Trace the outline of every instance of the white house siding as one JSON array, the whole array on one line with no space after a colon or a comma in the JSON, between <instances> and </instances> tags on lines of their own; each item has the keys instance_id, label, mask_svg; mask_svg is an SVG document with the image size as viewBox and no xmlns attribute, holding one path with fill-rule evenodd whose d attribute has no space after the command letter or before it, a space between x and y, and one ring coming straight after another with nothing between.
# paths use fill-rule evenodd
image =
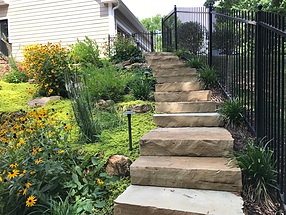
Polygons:
<instances>
[{"instance_id":1,"label":"white house siding","mask_svg":"<svg viewBox=\"0 0 286 215\"><path fill-rule=\"evenodd\" d=\"M77 39L82 40L86 36L96 40L98 45L101 46L106 42L109 30L108 9L100 0L10 0L7 14L9 30L9 41L12 45L13 53L16 57L18 61L22 59L21 49L23 46L35 43L45 44L48 42L60 42L64 45L74 44Z\"/></svg>"}]
</instances>

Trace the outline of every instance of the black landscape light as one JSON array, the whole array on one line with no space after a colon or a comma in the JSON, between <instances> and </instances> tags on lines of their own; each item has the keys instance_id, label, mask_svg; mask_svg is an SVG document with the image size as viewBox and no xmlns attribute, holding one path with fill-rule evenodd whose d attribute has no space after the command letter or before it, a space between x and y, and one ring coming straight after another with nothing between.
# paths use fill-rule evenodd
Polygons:
<instances>
[{"instance_id":1,"label":"black landscape light","mask_svg":"<svg viewBox=\"0 0 286 215\"><path fill-rule=\"evenodd\" d=\"M148 76L150 73L149 69L146 69L144 73L145 74L145 78L147 79L145 79L147 84L148 84Z\"/></svg>"},{"instance_id":2,"label":"black landscape light","mask_svg":"<svg viewBox=\"0 0 286 215\"><path fill-rule=\"evenodd\" d=\"M128 118L128 127L129 141L129 150L132 150L132 138L131 123L131 115L135 113L134 112L130 110L125 111L123 114L126 114Z\"/></svg>"}]
</instances>

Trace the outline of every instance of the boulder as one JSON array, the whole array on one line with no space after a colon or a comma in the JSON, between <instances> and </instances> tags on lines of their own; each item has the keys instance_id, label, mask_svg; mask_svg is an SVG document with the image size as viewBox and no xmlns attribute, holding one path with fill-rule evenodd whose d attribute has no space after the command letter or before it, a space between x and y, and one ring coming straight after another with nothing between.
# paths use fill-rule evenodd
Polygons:
<instances>
[{"instance_id":1,"label":"boulder","mask_svg":"<svg viewBox=\"0 0 286 215\"><path fill-rule=\"evenodd\" d=\"M48 101L53 100L57 100L61 99L61 96L51 96L49 97L44 97L35 99L28 101L28 106L33 107L41 107L46 105Z\"/></svg>"},{"instance_id":2,"label":"boulder","mask_svg":"<svg viewBox=\"0 0 286 215\"><path fill-rule=\"evenodd\" d=\"M130 166L132 162L131 161L128 157L121 155L112 155L108 160L105 169L108 175L111 176L129 176L130 174Z\"/></svg>"},{"instance_id":3,"label":"boulder","mask_svg":"<svg viewBox=\"0 0 286 215\"><path fill-rule=\"evenodd\" d=\"M144 113L149 112L152 108L150 104L135 104L137 105L132 105L131 104L130 109L136 113Z\"/></svg>"}]
</instances>

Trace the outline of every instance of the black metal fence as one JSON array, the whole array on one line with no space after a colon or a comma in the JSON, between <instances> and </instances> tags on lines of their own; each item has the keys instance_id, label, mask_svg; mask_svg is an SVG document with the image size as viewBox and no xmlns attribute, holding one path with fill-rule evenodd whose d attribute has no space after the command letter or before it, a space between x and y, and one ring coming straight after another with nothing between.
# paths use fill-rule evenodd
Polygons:
<instances>
[{"instance_id":1,"label":"black metal fence","mask_svg":"<svg viewBox=\"0 0 286 215\"><path fill-rule=\"evenodd\" d=\"M260 6L257 12L235 11L228 11L221 9L205 9L195 8L189 13L196 14L193 18L183 20L179 17L182 11L175 7L171 14L162 20L163 44L163 50L171 51L186 48L186 46L180 46L179 26L186 22L200 22L205 35L203 41L208 44L205 53L200 50L193 50L188 48L187 50L199 55L208 56L208 63L219 71L219 85L230 98L239 98L245 108L245 118L252 132L259 139L265 138L265 141L270 141L268 147L274 151L275 160L277 161L277 182L282 201L286 204L286 133L286 105L285 101L286 97L286 81L285 77L286 67L286 17L275 14L262 11Z\"/></svg>"},{"instance_id":2,"label":"black metal fence","mask_svg":"<svg viewBox=\"0 0 286 215\"><path fill-rule=\"evenodd\" d=\"M208 41L209 21L208 17L209 13L205 7L193 8L178 8L175 6L173 11L166 17L162 21L162 46L164 51L170 51L183 49L191 52L198 55L207 56Z\"/></svg>"}]
</instances>

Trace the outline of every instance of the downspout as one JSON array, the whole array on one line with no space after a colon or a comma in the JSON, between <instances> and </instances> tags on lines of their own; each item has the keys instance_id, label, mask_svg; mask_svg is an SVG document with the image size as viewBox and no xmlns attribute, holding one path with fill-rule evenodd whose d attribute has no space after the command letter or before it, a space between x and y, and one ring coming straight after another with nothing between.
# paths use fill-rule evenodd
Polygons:
<instances>
[{"instance_id":1,"label":"downspout","mask_svg":"<svg viewBox=\"0 0 286 215\"><path fill-rule=\"evenodd\" d=\"M117 26L115 20L115 10L119 8L120 4L120 0L117 0L117 6L116 6L111 10L113 10L114 22L114 33L117 34Z\"/></svg>"}]
</instances>

